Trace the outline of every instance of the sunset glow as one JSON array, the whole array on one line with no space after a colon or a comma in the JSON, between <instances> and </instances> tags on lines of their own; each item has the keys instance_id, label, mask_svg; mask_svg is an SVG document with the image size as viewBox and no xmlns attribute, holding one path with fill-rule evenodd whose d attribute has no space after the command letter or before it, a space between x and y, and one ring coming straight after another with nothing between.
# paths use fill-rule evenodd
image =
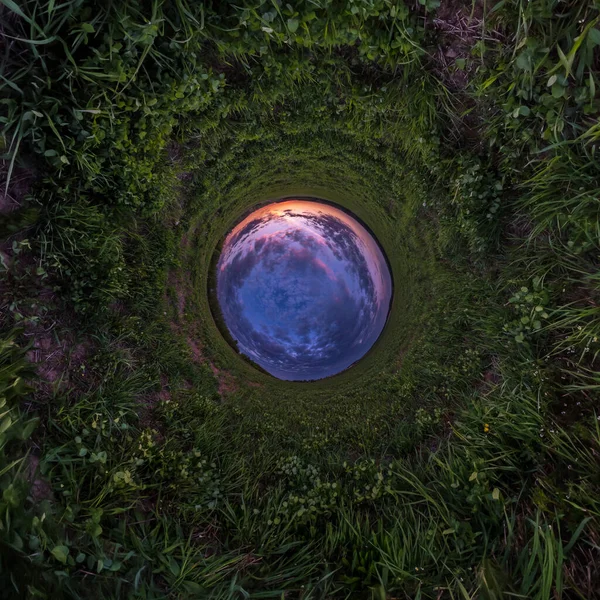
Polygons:
<instances>
[{"instance_id":1,"label":"sunset glow","mask_svg":"<svg viewBox=\"0 0 600 600\"><path fill-rule=\"evenodd\" d=\"M340 372L361 358L377 339L385 324L390 303L392 287L386 261L377 243L361 224L346 213L328 204L305 200L287 200L259 208L236 225L227 237L217 267L217 296L225 322L240 351L277 378L292 380L319 379Z\"/></svg>"}]
</instances>

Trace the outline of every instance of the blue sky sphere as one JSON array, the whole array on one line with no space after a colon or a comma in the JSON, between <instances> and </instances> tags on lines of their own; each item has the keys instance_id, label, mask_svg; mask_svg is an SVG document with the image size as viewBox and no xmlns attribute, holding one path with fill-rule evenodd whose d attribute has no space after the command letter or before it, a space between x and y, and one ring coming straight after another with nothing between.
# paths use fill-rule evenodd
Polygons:
<instances>
[{"instance_id":1,"label":"blue sky sphere","mask_svg":"<svg viewBox=\"0 0 600 600\"><path fill-rule=\"evenodd\" d=\"M226 237L217 265L217 297L225 323L240 351L272 375L282 380L316 380L339 373L364 356L378 338L386 322L392 294L392 282L386 261L378 244L364 227L347 213L329 204L306 200L286 200L261 207L246 217Z\"/></svg>"}]
</instances>

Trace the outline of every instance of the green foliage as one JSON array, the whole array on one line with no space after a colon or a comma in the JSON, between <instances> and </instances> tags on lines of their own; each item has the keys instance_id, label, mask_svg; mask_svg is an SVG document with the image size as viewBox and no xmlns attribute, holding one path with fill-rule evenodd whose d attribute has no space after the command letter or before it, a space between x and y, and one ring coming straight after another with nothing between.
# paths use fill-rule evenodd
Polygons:
<instances>
[{"instance_id":1,"label":"green foliage","mask_svg":"<svg viewBox=\"0 0 600 600\"><path fill-rule=\"evenodd\" d=\"M0 579L4 589L11 589L10 577L13 569L18 569L26 551L26 545L34 534L39 522L32 515L27 502L28 485L24 473L28 457L23 455L24 443L29 439L38 423L38 419L24 419L19 409L19 402L31 390L25 381L33 374L24 356L24 352L14 341L18 331L12 331L0 340L0 489L2 493L0 500Z\"/></svg>"},{"instance_id":2,"label":"green foliage","mask_svg":"<svg viewBox=\"0 0 600 600\"><path fill-rule=\"evenodd\" d=\"M533 280L531 292L528 287L522 286L508 301L512 305L517 318L508 323L504 327L505 331L514 336L514 340L519 344L522 344L542 329L544 324L549 317L547 310L548 298L548 293L543 289L543 285L539 277Z\"/></svg>"},{"instance_id":3,"label":"green foliage","mask_svg":"<svg viewBox=\"0 0 600 600\"><path fill-rule=\"evenodd\" d=\"M0 143L9 193L21 168L38 174L23 205L3 220L0 260L11 290L2 289L3 327L17 320L25 327L19 340L34 339L36 354L68 332L42 359L61 372L52 381L36 381L12 332L0 348L0 586L16 597L113 598L397 598L592 597L598 587L586 567L597 559L600 430L594 400L599 388L598 254L598 5L590 2L503 0L492 7L454 6L468 30L451 42L445 8L437 1L366 0L235 3L40 1L1 0ZM259 201L285 196L321 195L352 210L373 230L387 252L394 278L395 298L386 329L371 352L352 368L332 379L295 385L275 380L242 359L219 330L210 300L215 251L231 224ZM457 70L449 75L445 58L455 53ZM38 301L56 295L54 306Z\"/></svg>"},{"instance_id":4,"label":"green foliage","mask_svg":"<svg viewBox=\"0 0 600 600\"><path fill-rule=\"evenodd\" d=\"M466 239L469 249L474 255L484 255L497 248L500 230L499 221L502 211L503 182L494 173L492 165L483 163L477 156L470 155L464 159L458 158L455 162L457 173L454 183L455 189L453 203L458 213L450 218L450 222L459 228L458 234Z\"/></svg>"}]
</instances>

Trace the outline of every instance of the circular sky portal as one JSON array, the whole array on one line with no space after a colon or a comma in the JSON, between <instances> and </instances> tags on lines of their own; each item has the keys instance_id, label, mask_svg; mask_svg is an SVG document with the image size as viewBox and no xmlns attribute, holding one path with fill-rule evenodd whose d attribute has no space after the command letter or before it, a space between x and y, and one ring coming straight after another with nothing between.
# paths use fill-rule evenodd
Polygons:
<instances>
[{"instance_id":1,"label":"circular sky portal","mask_svg":"<svg viewBox=\"0 0 600 600\"><path fill-rule=\"evenodd\" d=\"M275 377L285 380L314 380L337 374L363 357L380 335L388 316L392 291L392 282L384 255L372 235L354 217L331 205L316 201L292 199L269 204L254 211L236 226L225 239L217 266L217 297L227 328L238 344L238 349Z\"/></svg>"}]
</instances>

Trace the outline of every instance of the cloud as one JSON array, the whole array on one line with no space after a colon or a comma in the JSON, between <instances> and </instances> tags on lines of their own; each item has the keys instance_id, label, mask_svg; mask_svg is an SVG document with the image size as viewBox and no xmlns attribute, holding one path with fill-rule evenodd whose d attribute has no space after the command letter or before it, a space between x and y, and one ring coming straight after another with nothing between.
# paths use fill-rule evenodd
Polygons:
<instances>
[{"instance_id":1,"label":"cloud","mask_svg":"<svg viewBox=\"0 0 600 600\"><path fill-rule=\"evenodd\" d=\"M262 208L260 218L249 217L226 239L218 265L217 295L226 323L241 350L268 371L284 379L315 379L339 372L360 358L378 337L387 316L383 314L372 272L376 269L387 269L380 256L373 256L368 247L357 233L337 216L321 209L316 208L269 213Z\"/></svg>"}]
</instances>

